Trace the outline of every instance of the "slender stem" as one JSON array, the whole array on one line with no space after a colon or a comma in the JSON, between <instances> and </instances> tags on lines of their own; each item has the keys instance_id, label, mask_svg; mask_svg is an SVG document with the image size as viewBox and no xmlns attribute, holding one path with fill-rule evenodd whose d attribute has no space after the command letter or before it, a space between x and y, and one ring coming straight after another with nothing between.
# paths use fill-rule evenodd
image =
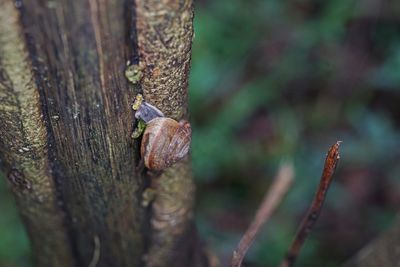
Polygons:
<instances>
[{"instance_id":1,"label":"slender stem","mask_svg":"<svg viewBox=\"0 0 400 267\"><path fill-rule=\"evenodd\" d=\"M283 164L280 168L276 177L273 184L265 196L263 201L254 218L253 221L243 236L233 254L231 263L231 267L240 267L246 253L249 248L253 242L257 234L263 225L267 222L271 215L277 207L285 195L289 188L293 179L293 166L290 164Z\"/></svg>"},{"instance_id":2,"label":"slender stem","mask_svg":"<svg viewBox=\"0 0 400 267\"><path fill-rule=\"evenodd\" d=\"M318 218L322 208L326 195L328 189L331 182L338 162L340 157L339 154L339 146L341 142L337 141L329 150L325 162L323 171L318 189L310 207L307 213L299 227L295 237L284 259L280 265L280 267L290 267L294 266L297 256L308 235L312 229L316 222Z\"/></svg>"}]
</instances>

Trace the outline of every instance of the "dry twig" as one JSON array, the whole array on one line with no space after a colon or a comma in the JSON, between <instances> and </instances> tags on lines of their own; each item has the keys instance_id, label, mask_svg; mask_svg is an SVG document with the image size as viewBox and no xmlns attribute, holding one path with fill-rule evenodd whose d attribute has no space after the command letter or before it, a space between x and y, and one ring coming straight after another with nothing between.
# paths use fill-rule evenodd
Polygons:
<instances>
[{"instance_id":1,"label":"dry twig","mask_svg":"<svg viewBox=\"0 0 400 267\"><path fill-rule=\"evenodd\" d=\"M322 206L324 202L326 194L330 184L338 162L340 157L339 154L339 146L341 142L339 141L332 145L328 152L319 186L317 192L309 209L307 213L299 227L295 237L287 253L285 258L280 265L280 267L292 267L294 264L298 254L305 240L315 224L318 218L321 211Z\"/></svg>"},{"instance_id":2,"label":"dry twig","mask_svg":"<svg viewBox=\"0 0 400 267\"><path fill-rule=\"evenodd\" d=\"M244 257L247 251L251 245L260 229L266 222L279 204L286 193L293 179L293 166L290 164L283 164L280 168L276 177L270 189L265 196L260 208L259 208L253 221L243 236L233 254L231 263L231 267L240 267Z\"/></svg>"},{"instance_id":3,"label":"dry twig","mask_svg":"<svg viewBox=\"0 0 400 267\"><path fill-rule=\"evenodd\" d=\"M100 249L101 244L100 243L100 239L98 235L95 235L94 238L94 247L92 259L88 266L89 267L96 267L99 261L100 257L100 253L101 247Z\"/></svg>"}]
</instances>

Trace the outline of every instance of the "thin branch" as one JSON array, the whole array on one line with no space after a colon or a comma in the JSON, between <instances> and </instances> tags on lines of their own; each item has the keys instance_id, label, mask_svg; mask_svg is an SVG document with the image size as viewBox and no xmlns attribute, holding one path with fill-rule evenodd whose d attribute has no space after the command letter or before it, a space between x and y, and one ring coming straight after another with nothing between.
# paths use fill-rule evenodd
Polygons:
<instances>
[{"instance_id":1,"label":"thin branch","mask_svg":"<svg viewBox=\"0 0 400 267\"><path fill-rule=\"evenodd\" d=\"M92 259L88 267L96 267L99 261L100 257L101 246L100 239L98 235L95 235L94 238L94 247Z\"/></svg>"},{"instance_id":2,"label":"thin branch","mask_svg":"<svg viewBox=\"0 0 400 267\"><path fill-rule=\"evenodd\" d=\"M309 209L307 213L299 227L295 237L287 253L285 258L280 265L280 267L290 267L294 266L297 256L305 240L315 224L318 218L322 208L326 195L328 189L330 184L338 162L340 157L339 154L339 146L341 142L339 141L332 145L328 152L319 186L317 192Z\"/></svg>"},{"instance_id":3,"label":"thin branch","mask_svg":"<svg viewBox=\"0 0 400 267\"><path fill-rule=\"evenodd\" d=\"M261 228L268 220L283 198L292 182L293 178L293 166L290 164L283 164L280 168L274 182L269 190L265 196L263 201L254 218L253 221L243 236L233 254L231 263L231 267L240 267L246 253L249 248L253 242L257 234Z\"/></svg>"}]
</instances>

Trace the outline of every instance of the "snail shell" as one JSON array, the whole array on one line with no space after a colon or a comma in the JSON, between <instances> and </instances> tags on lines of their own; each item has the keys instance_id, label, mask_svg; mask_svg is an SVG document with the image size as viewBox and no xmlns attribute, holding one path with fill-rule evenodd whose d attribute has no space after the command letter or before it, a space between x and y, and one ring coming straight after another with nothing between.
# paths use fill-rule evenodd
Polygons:
<instances>
[{"instance_id":1,"label":"snail shell","mask_svg":"<svg viewBox=\"0 0 400 267\"><path fill-rule=\"evenodd\" d=\"M158 117L149 121L144 132L141 144L141 155L145 165L148 169L155 170L162 170L170 166L179 161L187 155L189 151L191 142L191 128L190 123L184 120L178 122L170 118L162 117Z\"/></svg>"}]
</instances>

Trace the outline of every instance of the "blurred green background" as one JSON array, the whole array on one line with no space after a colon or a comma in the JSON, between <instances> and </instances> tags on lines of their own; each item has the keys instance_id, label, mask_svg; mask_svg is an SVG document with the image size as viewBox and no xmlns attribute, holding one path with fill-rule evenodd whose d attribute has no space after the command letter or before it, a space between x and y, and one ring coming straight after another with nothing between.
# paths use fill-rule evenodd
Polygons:
<instances>
[{"instance_id":1,"label":"blurred green background","mask_svg":"<svg viewBox=\"0 0 400 267\"><path fill-rule=\"evenodd\" d=\"M341 159L322 214L300 254L297 267L338 266L391 224L400 203L400 168L398 164L400 157L400 86L400 2L386 0L362 1L340 0L294 0L290 1L268 0L200 0L195 3L195 30L190 87L191 122L194 129L192 154L197 190L196 219L200 234L211 250L216 252L225 267L241 236L250 222L282 161L293 161L295 168L295 182L281 206L259 236L246 257L247 266L276 266L282 258L293 237L299 222L310 204L319 180L327 150L336 140L342 140ZM0 181L0 266L29 266L29 245L3 177Z\"/></svg>"},{"instance_id":2,"label":"blurred green background","mask_svg":"<svg viewBox=\"0 0 400 267\"><path fill-rule=\"evenodd\" d=\"M306 0L283 1L279 0L242 0L206 1L196 1L195 32L190 88L190 100L194 136L192 153L196 181L198 185L197 220L201 235L225 266L241 236L252 219L282 160L292 160L295 166L295 183L277 212L258 237L246 258L247 266L277 266L290 243L297 227L313 197L319 180L327 150L336 140L342 140L341 159L322 214L299 256L298 267L338 266L393 222L396 210L400 203L400 168L398 164L400 157L400 2L383 0L367 1L335 0L316 1Z\"/></svg>"}]
</instances>

